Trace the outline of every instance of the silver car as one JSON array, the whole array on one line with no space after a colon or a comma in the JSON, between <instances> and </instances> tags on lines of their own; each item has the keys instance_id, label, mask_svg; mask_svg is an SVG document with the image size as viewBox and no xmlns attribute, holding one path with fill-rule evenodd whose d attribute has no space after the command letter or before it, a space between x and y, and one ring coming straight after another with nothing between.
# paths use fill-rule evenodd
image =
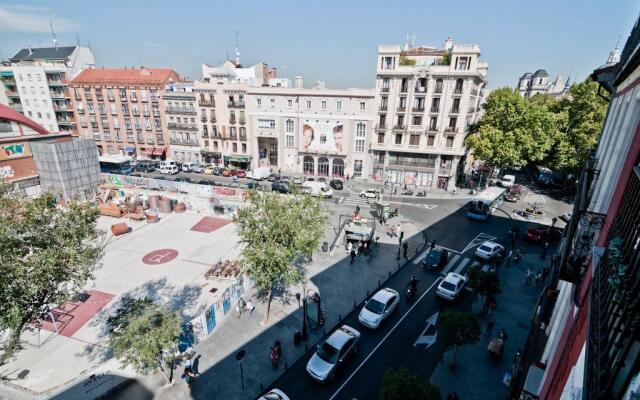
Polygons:
<instances>
[{"instance_id":1,"label":"silver car","mask_svg":"<svg viewBox=\"0 0 640 400\"><path fill-rule=\"evenodd\" d=\"M377 329L385 318L386 319L396 309L399 302L399 295L397 291L389 288L384 288L374 294L366 303L359 315L359 322L366 327L373 329Z\"/></svg>"},{"instance_id":2,"label":"silver car","mask_svg":"<svg viewBox=\"0 0 640 400\"><path fill-rule=\"evenodd\" d=\"M329 336L322 344L318 345L317 350L310 359L307 364L306 370L313 379L322 383L332 379L335 375L336 369L348 359L352 355L358 353L358 342L361 334L355 329L347 325L343 325Z\"/></svg>"}]
</instances>

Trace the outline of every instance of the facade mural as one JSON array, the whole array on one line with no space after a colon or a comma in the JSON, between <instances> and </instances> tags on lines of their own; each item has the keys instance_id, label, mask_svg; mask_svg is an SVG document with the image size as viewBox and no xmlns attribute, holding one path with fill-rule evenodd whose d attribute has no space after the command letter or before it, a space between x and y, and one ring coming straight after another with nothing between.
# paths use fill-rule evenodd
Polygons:
<instances>
[{"instance_id":1,"label":"facade mural","mask_svg":"<svg viewBox=\"0 0 640 400\"><path fill-rule=\"evenodd\" d=\"M0 160L14 158L23 157L29 155L28 146L24 143L12 143L10 144L0 145Z\"/></svg>"}]
</instances>

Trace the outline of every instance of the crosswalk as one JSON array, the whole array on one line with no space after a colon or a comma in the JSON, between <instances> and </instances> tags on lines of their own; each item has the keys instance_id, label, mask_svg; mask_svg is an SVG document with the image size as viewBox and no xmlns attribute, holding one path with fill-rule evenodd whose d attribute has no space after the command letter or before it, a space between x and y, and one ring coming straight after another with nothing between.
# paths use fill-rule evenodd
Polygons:
<instances>
[{"instance_id":1,"label":"crosswalk","mask_svg":"<svg viewBox=\"0 0 640 400\"><path fill-rule=\"evenodd\" d=\"M369 206L375 202L375 199L369 199L362 197L360 197L358 193L350 192L349 196L345 197L341 204L345 205L358 206Z\"/></svg>"},{"instance_id":2,"label":"crosswalk","mask_svg":"<svg viewBox=\"0 0 640 400\"><path fill-rule=\"evenodd\" d=\"M523 201L528 203L535 204L545 204L546 202L544 195L538 190L533 189L535 190L530 190L525 197Z\"/></svg>"}]
</instances>

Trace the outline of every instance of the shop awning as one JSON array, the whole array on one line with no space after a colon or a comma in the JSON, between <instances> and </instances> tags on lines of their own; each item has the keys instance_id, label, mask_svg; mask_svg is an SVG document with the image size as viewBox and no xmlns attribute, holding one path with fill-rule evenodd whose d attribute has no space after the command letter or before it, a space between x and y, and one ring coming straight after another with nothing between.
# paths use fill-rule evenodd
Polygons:
<instances>
[{"instance_id":1,"label":"shop awning","mask_svg":"<svg viewBox=\"0 0 640 400\"><path fill-rule=\"evenodd\" d=\"M161 156L165 151L165 147L155 147L152 154L155 156Z\"/></svg>"},{"instance_id":2,"label":"shop awning","mask_svg":"<svg viewBox=\"0 0 640 400\"><path fill-rule=\"evenodd\" d=\"M154 147L150 147L145 149L144 149L143 153L146 155L152 155L154 150Z\"/></svg>"},{"instance_id":3,"label":"shop awning","mask_svg":"<svg viewBox=\"0 0 640 400\"><path fill-rule=\"evenodd\" d=\"M217 159L221 158L222 154L218 152L214 152L203 150L201 150L201 155L205 157L212 157L216 159Z\"/></svg>"},{"instance_id":4,"label":"shop awning","mask_svg":"<svg viewBox=\"0 0 640 400\"><path fill-rule=\"evenodd\" d=\"M130 146L126 148L126 152L129 153L135 153L136 151L136 150L135 146Z\"/></svg>"},{"instance_id":5,"label":"shop awning","mask_svg":"<svg viewBox=\"0 0 640 400\"><path fill-rule=\"evenodd\" d=\"M250 158L247 156L224 156L224 160L228 162L250 162Z\"/></svg>"}]
</instances>

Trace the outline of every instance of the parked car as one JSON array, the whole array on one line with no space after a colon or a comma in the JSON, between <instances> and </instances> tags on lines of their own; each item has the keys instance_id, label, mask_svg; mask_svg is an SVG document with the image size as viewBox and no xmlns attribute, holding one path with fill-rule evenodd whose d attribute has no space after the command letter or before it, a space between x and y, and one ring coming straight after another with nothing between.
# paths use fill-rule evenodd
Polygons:
<instances>
[{"instance_id":1,"label":"parked car","mask_svg":"<svg viewBox=\"0 0 640 400\"><path fill-rule=\"evenodd\" d=\"M504 175L500 181L498 183L499 186L506 188L508 188L514 185L515 183L515 176L513 175Z\"/></svg>"},{"instance_id":2,"label":"parked car","mask_svg":"<svg viewBox=\"0 0 640 400\"><path fill-rule=\"evenodd\" d=\"M521 199L522 186L518 185L512 185L507 191L505 195L504 196L504 200L510 202L514 202L514 203Z\"/></svg>"},{"instance_id":3,"label":"parked car","mask_svg":"<svg viewBox=\"0 0 640 400\"><path fill-rule=\"evenodd\" d=\"M559 219L567 224L570 222L572 215L572 213L565 213L560 216L559 215Z\"/></svg>"},{"instance_id":4,"label":"parked car","mask_svg":"<svg viewBox=\"0 0 640 400\"><path fill-rule=\"evenodd\" d=\"M241 169L236 171L236 176L239 178L245 178L246 176L246 171Z\"/></svg>"},{"instance_id":5,"label":"parked car","mask_svg":"<svg viewBox=\"0 0 640 400\"><path fill-rule=\"evenodd\" d=\"M307 363L306 369L310 376L315 380L322 383L332 379L335 375L337 369L349 358L358 352L358 342L360 338L360 333L355 329L347 325L343 325L331 334L322 344L318 345L316 351Z\"/></svg>"},{"instance_id":6,"label":"parked car","mask_svg":"<svg viewBox=\"0 0 640 400\"><path fill-rule=\"evenodd\" d=\"M562 236L562 232L558 228L552 227L531 227L527 229L525 235L525 239L530 242L537 244L541 244L545 242L554 242L560 240Z\"/></svg>"},{"instance_id":7,"label":"parked car","mask_svg":"<svg viewBox=\"0 0 640 400\"><path fill-rule=\"evenodd\" d=\"M203 173L206 166L206 164L197 163L195 164L194 165L192 171L196 173Z\"/></svg>"},{"instance_id":8,"label":"parked car","mask_svg":"<svg viewBox=\"0 0 640 400\"><path fill-rule=\"evenodd\" d=\"M427 269L438 269L442 268L447 264L449 255L447 250L439 247L430 250L422 262L423 267Z\"/></svg>"},{"instance_id":9,"label":"parked car","mask_svg":"<svg viewBox=\"0 0 640 400\"><path fill-rule=\"evenodd\" d=\"M184 172L192 172L197 164L198 163L192 162L186 162L182 164L181 169Z\"/></svg>"},{"instance_id":10,"label":"parked car","mask_svg":"<svg viewBox=\"0 0 640 400\"><path fill-rule=\"evenodd\" d=\"M172 165L162 165L158 171L159 173L164 174L172 174L172 175L180 173L179 172L179 168L177 167L178 166L174 164Z\"/></svg>"},{"instance_id":11,"label":"parked car","mask_svg":"<svg viewBox=\"0 0 640 400\"><path fill-rule=\"evenodd\" d=\"M313 181L305 181L301 187L304 191L309 193L310 195L315 197L330 198L333 196L333 191L327 184L323 182Z\"/></svg>"},{"instance_id":12,"label":"parked car","mask_svg":"<svg viewBox=\"0 0 640 400\"><path fill-rule=\"evenodd\" d=\"M285 393L278 389L274 388L259 398L258 400L290 400L290 399Z\"/></svg>"},{"instance_id":13,"label":"parked car","mask_svg":"<svg viewBox=\"0 0 640 400\"><path fill-rule=\"evenodd\" d=\"M215 182L213 181L202 179L203 180L199 180L197 183L201 185L215 185Z\"/></svg>"},{"instance_id":14,"label":"parked car","mask_svg":"<svg viewBox=\"0 0 640 400\"><path fill-rule=\"evenodd\" d=\"M436 295L444 299L452 301L456 299L459 296L467 281L467 277L457 273L451 273L450 271L440 283L436 290Z\"/></svg>"},{"instance_id":15,"label":"parked car","mask_svg":"<svg viewBox=\"0 0 640 400\"><path fill-rule=\"evenodd\" d=\"M185 177L179 177L175 179L175 182L180 182L193 183L193 180L191 178Z\"/></svg>"},{"instance_id":16,"label":"parked car","mask_svg":"<svg viewBox=\"0 0 640 400\"><path fill-rule=\"evenodd\" d=\"M372 329L377 329L380 325L397 307L400 298L398 292L389 288L384 288L375 293L365 304L360 313L358 319L361 324Z\"/></svg>"},{"instance_id":17,"label":"parked car","mask_svg":"<svg viewBox=\"0 0 640 400\"><path fill-rule=\"evenodd\" d=\"M137 162L135 167L135 171L140 172L144 172L146 173L155 171L157 166L155 162L149 161L140 161L138 162Z\"/></svg>"},{"instance_id":18,"label":"parked car","mask_svg":"<svg viewBox=\"0 0 640 400\"><path fill-rule=\"evenodd\" d=\"M205 166L203 170L203 174L208 175L214 175L214 170L216 167L210 164L209 164Z\"/></svg>"},{"instance_id":19,"label":"parked car","mask_svg":"<svg viewBox=\"0 0 640 400\"><path fill-rule=\"evenodd\" d=\"M308 179L300 177L299 177L295 177L292 179L292 183L296 185L300 185L306 180Z\"/></svg>"},{"instance_id":20,"label":"parked car","mask_svg":"<svg viewBox=\"0 0 640 400\"><path fill-rule=\"evenodd\" d=\"M500 255L504 253L504 247L498 243L487 241L482 244L476 249L475 254L478 257L487 260L491 260Z\"/></svg>"},{"instance_id":21,"label":"parked car","mask_svg":"<svg viewBox=\"0 0 640 400\"><path fill-rule=\"evenodd\" d=\"M251 181L246 184L246 185L248 189L261 189L261 187L260 183L253 181Z\"/></svg>"},{"instance_id":22,"label":"parked car","mask_svg":"<svg viewBox=\"0 0 640 400\"><path fill-rule=\"evenodd\" d=\"M143 177L143 174L139 172L135 172L128 175L131 177Z\"/></svg>"},{"instance_id":23,"label":"parked car","mask_svg":"<svg viewBox=\"0 0 640 400\"><path fill-rule=\"evenodd\" d=\"M277 180L278 179L279 179L278 175L274 174L270 174L266 179L271 182L273 182Z\"/></svg>"},{"instance_id":24,"label":"parked car","mask_svg":"<svg viewBox=\"0 0 640 400\"><path fill-rule=\"evenodd\" d=\"M280 193L287 194L291 192L291 188L289 184L285 181L276 181L272 183L272 191L276 191Z\"/></svg>"},{"instance_id":25,"label":"parked car","mask_svg":"<svg viewBox=\"0 0 640 400\"><path fill-rule=\"evenodd\" d=\"M365 198L375 198L379 196L380 194L381 193L377 190L373 189L370 189L360 192L359 196Z\"/></svg>"},{"instance_id":26,"label":"parked car","mask_svg":"<svg viewBox=\"0 0 640 400\"><path fill-rule=\"evenodd\" d=\"M317 180L319 182L326 183L326 178L324 177L318 177Z\"/></svg>"},{"instance_id":27,"label":"parked car","mask_svg":"<svg viewBox=\"0 0 640 400\"><path fill-rule=\"evenodd\" d=\"M333 189L338 190L343 190L343 184L342 180L338 179L332 179L329 183L329 184Z\"/></svg>"}]
</instances>

